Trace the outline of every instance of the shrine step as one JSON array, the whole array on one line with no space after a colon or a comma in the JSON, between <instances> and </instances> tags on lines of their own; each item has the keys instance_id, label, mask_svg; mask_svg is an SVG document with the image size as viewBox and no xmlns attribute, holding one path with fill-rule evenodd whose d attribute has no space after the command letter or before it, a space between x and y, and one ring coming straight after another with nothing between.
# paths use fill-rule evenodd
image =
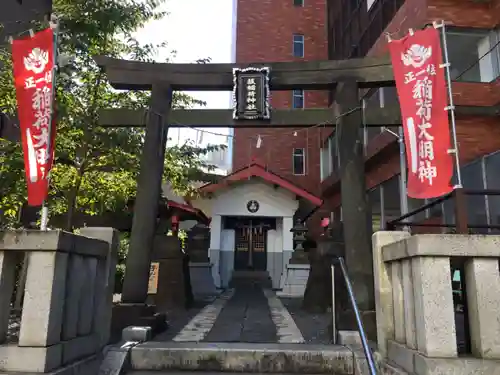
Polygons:
<instances>
[{"instance_id":1,"label":"shrine step","mask_svg":"<svg viewBox=\"0 0 500 375\"><path fill-rule=\"evenodd\" d=\"M249 271L243 270L245 271L233 271L232 276L230 283L230 287L235 287L243 285L247 285L256 284L261 286L271 288L272 284L268 271L259 271L247 270Z\"/></svg>"},{"instance_id":2,"label":"shrine step","mask_svg":"<svg viewBox=\"0 0 500 375\"><path fill-rule=\"evenodd\" d=\"M171 375L172 371L189 371L253 373L270 373L350 375L354 374L352 352L345 347L337 345L279 344L210 343L189 343L157 342L151 341L134 347L131 351L131 363L133 371L168 371Z\"/></svg>"},{"instance_id":3,"label":"shrine step","mask_svg":"<svg viewBox=\"0 0 500 375\"><path fill-rule=\"evenodd\" d=\"M131 372L127 372L126 375L202 375L200 374L207 375L220 375L222 372L202 372L204 373L197 372L181 371L177 372L167 371L133 371ZM240 373L231 373L225 372L224 375L248 375L253 373L244 372ZM293 375L288 373L281 373L278 375ZM309 374L312 375L321 375L319 374ZM398 373L394 375L399 375ZM331 374L334 375L336 374Z\"/></svg>"}]
</instances>

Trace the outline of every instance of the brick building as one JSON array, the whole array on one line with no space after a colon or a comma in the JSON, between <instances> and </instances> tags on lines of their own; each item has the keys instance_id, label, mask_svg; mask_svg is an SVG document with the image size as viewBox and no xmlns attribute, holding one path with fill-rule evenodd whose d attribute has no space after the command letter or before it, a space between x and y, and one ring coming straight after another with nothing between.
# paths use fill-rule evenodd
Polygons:
<instances>
[{"instance_id":1,"label":"brick building","mask_svg":"<svg viewBox=\"0 0 500 375\"><path fill-rule=\"evenodd\" d=\"M447 42L451 68L455 106L467 106L480 115L458 115L457 128L463 187L470 189L500 189L500 62L500 0L471 1L441 0L343 0L329 2L329 59L340 59L367 56L379 56L388 53L385 33L389 33L396 39L407 33L409 28L419 28L433 21L446 20ZM371 128L364 131L368 196L371 205L374 230L382 228L387 221L420 207L427 202L407 198L404 189L404 181L401 181L400 154L397 139L390 131L398 133L398 129ZM335 136L334 132L322 148L321 188L323 197L336 218L341 218L340 195L340 186L336 173L338 167L336 163ZM500 196L469 196L467 200L468 222L473 225L500 225ZM454 202L448 201L414 216L411 221L420 222L450 224L454 223ZM396 88L384 88L366 93L363 101L367 110L376 106L383 107L397 104ZM415 231L429 230L429 228L414 228Z\"/></svg>"},{"instance_id":2,"label":"brick building","mask_svg":"<svg viewBox=\"0 0 500 375\"><path fill-rule=\"evenodd\" d=\"M463 186L472 189L500 189L500 177L496 171L500 170L500 124L499 114L500 98L500 0L474 1L470 0L284 0L269 2L254 0L239 0L237 14L236 62L283 61L333 59L344 59L367 56L381 56L388 53L385 32L396 39L405 35L409 28L419 28L433 21L446 20L447 43L450 60L455 106L469 106L476 115L460 115L457 119L457 129ZM233 168L239 170L255 158L266 164L269 169L323 198L325 203L315 218L329 212L337 219L341 220L340 187L335 132L331 129L300 130L295 137L291 131L281 129L271 130L235 129ZM389 128L371 128L363 130L365 147L368 196L371 204L374 230L381 228L386 222L421 206L427 202L407 198L401 178L401 161L397 135L399 127ZM476 197L468 197L469 224L500 224L500 196ZM327 92L276 92L271 100L273 108L307 107L324 107L329 104ZM384 88L363 93L365 110L398 104L395 88ZM432 221L451 224L454 219L454 203L449 201L412 217L413 222ZM298 155L305 155L304 170L297 166ZM257 149L255 140L260 134L263 140L261 147Z\"/></svg>"},{"instance_id":3,"label":"brick building","mask_svg":"<svg viewBox=\"0 0 500 375\"><path fill-rule=\"evenodd\" d=\"M326 0L281 0L273 1L251 0L237 0L236 31L236 63L326 60L328 57ZM233 170L238 170L250 164L253 159L265 165L271 170L302 188L316 195L320 195L320 147L325 139L326 129L319 127L308 130L302 129L234 129ZM295 90L293 91L272 91L271 108L323 108L328 106L328 92ZM256 140L259 135L263 141L258 149ZM321 210L312 218L315 223L320 216Z\"/></svg>"}]
</instances>

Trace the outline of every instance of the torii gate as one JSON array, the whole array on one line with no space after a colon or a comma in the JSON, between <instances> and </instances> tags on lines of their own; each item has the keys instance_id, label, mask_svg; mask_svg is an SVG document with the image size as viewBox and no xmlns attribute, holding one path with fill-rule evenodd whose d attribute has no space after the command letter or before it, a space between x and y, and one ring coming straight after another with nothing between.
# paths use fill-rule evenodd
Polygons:
<instances>
[{"instance_id":1,"label":"torii gate","mask_svg":"<svg viewBox=\"0 0 500 375\"><path fill-rule=\"evenodd\" d=\"M168 128L181 126L266 128L309 127L324 123L326 127L338 126L340 169L345 246L346 252L345 257L360 311L374 311L373 274L371 239L370 210L367 202L364 163L363 144L359 128L363 126L396 126L401 124L399 107L390 107L365 113L363 119L360 104L359 89L394 86L392 67L388 58L368 58L334 61L260 63L246 65L230 64L176 64L135 62L100 56L96 58L97 64L104 69L111 84L115 89L152 90L149 110L106 109L101 112L100 121L101 126L116 126L147 127L137 190L136 209L133 220L130 247L127 262L127 272L123 288L122 303L143 303L146 298L157 206L161 191L161 182ZM172 90L193 91L232 91L237 101L246 93L244 87L253 77L252 83L257 82L257 105L248 111L238 102L235 110L171 110ZM281 109L269 111L269 90L290 90L294 89L321 90L335 90L335 104L333 108L317 109ZM466 113L473 110L461 108Z\"/></svg>"}]
</instances>

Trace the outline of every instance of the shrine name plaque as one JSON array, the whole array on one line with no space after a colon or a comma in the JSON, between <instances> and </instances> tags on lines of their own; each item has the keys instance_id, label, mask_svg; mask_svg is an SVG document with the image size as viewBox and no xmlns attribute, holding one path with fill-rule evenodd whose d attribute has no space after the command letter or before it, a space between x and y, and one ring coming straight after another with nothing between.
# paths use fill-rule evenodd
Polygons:
<instances>
[{"instance_id":1,"label":"shrine name plaque","mask_svg":"<svg viewBox=\"0 0 500 375\"><path fill-rule=\"evenodd\" d=\"M258 68L248 67L250 68L233 68L233 75L234 84L233 91L233 120L270 120L270 94L269 81L270 69L266 67Z\"/></svg>"}]
</instances>

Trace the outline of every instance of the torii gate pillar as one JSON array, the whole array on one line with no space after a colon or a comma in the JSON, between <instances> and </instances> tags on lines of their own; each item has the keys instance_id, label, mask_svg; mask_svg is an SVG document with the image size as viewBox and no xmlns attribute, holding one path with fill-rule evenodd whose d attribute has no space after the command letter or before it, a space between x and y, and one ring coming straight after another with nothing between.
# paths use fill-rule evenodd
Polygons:
<instances>
[{"instance_id":1,"label":"torii gate pillar","mask_svg":"<svg viewBox=\"0 0 500 375\"><path fill-rule=\"evenodd\" d=\"M146 128L145 140L142 154L133 219L129 250L126 261L126 269L121 299L123 303L135 303L140 304L145 303L147 297L150 266L152 252L157 223L158 206L161 195L161 188L168 128L163 124L167 123L166 119L170 112L172 99L172 88L167 84L162 84L152 86L151 99Z\"/></svg>"},{"instance_id":2,"label":"torii gate pillar","mask_svg":"<svg viewBox=\"0 0 500 375\"><path fill-rule=\"evenodd\" d=\"M362 123L362 114L358 92L358 85L355 79L338 83L336 98L337 133L339 148L342 211L345 246L345 260L354 291L355 298L363 320L364 327L370 339L376 339L376 334L373 263L371 241L371 220L370 209L367 199L364 163L363 140L362 142L360 127ZM346 311L338 311L338 330L357 330L353 312L349 307Z\"/></svg>"}]
</instances>

